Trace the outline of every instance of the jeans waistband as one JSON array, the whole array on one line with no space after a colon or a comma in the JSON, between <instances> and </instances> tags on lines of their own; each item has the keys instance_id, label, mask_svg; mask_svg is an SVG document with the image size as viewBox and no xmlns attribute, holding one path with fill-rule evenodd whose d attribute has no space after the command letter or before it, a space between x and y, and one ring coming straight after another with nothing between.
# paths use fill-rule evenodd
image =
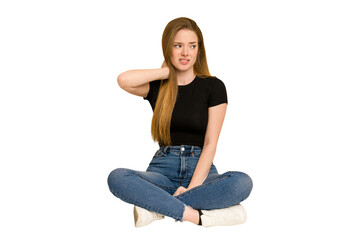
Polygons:
<instances>
[{"instance_id":1,"label":"jeans waistband","mask_svg":"<svg viewBox=\"0 0 360 240\"><path fill-rule=\"evenodd\" d=\"M161 150L166 153L171 152L177 153L181 152L185 153L188 152L201 153L202 149L202 148L198 146L186 145L181 145L179 146L160 146L160 150Z\"/></svg>"}]
</instances>

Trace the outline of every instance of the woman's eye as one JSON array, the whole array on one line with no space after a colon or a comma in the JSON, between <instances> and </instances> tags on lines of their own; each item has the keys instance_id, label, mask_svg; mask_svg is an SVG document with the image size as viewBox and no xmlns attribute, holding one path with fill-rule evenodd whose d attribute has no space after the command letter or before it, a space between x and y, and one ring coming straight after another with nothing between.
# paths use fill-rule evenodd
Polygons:
<instances>
[{"instance_id":1,"label":"woman's eye","mask_svg":"<svg viewBox=\"0 0 360 240\"><path fill-rule=\"evenodd\" d=\"M196 45L192 45L191 48L196 48Z\"/></svg>"},{"instance_id":2,"label":"woman's eye","mask_svg":"<svg viewBox=\"0 0 360 240\"><path fill-rule=\"evenodd\" d=\"M180 48L182 46L180 45L174 45L175 48Z\"/></svg>"}]
</instances>

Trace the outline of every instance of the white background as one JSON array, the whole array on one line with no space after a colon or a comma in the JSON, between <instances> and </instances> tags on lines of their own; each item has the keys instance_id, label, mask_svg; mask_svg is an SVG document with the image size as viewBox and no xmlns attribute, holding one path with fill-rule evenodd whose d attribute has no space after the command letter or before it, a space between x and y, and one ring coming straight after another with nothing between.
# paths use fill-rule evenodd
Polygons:
<instances>
[{"instance_id":1,"label":"white background","mask_svg":"<svg viewBox=\"0 0 360 240\"><path fill-rule=\"evenodd\" d=\"M0 192L1 239L121 239L125 237L153 239L204 239L208 238L273 239L323 239L327 237L340 239L359 239L360 233L354 228L359 226L359 168L356 164L360 159L359 94L360 68L360 10L355 1L208 1L2 1L0 5L0 115ZM120 89L115 81L118 74L129 69L158 68L162 63L161 36L167 22L182 15L195 20L203 32L211 74L223 80L228 90L229 105L214 162L220 172L231 170L245 171L254 179L253 193L243 203L248 214L248 221L242 225L227 227L203 228L187 223L175 223L170 217L138 230L133 225L132 206L114 197L108 189L106 180L110 171L118 167L145 170L158 146L151 140L150 129L152 111L149 103Z\"/></svg>"}]
</instances>

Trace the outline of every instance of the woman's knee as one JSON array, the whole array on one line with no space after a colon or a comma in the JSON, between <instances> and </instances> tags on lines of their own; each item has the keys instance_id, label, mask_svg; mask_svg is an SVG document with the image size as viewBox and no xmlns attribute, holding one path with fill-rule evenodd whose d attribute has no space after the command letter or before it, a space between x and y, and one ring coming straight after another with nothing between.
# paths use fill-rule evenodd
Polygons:
<instances>
[{"instance_id":1,"label":"woman's knee","mask_svg":"<svg viewBox=\"0 0 360 240\"><path fill-rule=\"evenodd\" d=\"M108 181L108 185L112 193L113 192L114 194L114 191L118 192L121 188L122 186L126 185L127 178L133 174L133 170L128 169L124 168L117 168L110 173L107 180Z\"/></svg>"},{"instance_id":2,"label":"woman's knee","mask_svg":"<svg viewBox=\"0 0 360 240\"><path fill-rule=\"evenodd\" d=\"M233 185L235 189L234 191L240 195L241 201L245 200L250 194L252 190L253 186L253 182L249 175L245 174L247 173L239 172L231 172L230 171L233 182Z\"/></svg>"}]
</instances>

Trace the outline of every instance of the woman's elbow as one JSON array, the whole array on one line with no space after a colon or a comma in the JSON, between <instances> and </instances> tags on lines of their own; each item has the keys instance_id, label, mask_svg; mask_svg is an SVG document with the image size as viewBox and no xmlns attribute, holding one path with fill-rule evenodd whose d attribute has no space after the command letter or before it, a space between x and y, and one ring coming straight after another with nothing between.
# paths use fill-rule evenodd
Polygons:
<instances>
[{"instance_id":1,"label":"woman's elbow","mask_svg":"<svg viewBox=\"0 0 360 240\"><path fill-rule=\"evenodd\" d=\"M123 73L122 73L118 75L117 80L118 85L123 89L126 88L126 79Z\"/></svg>"}]
</instances>

